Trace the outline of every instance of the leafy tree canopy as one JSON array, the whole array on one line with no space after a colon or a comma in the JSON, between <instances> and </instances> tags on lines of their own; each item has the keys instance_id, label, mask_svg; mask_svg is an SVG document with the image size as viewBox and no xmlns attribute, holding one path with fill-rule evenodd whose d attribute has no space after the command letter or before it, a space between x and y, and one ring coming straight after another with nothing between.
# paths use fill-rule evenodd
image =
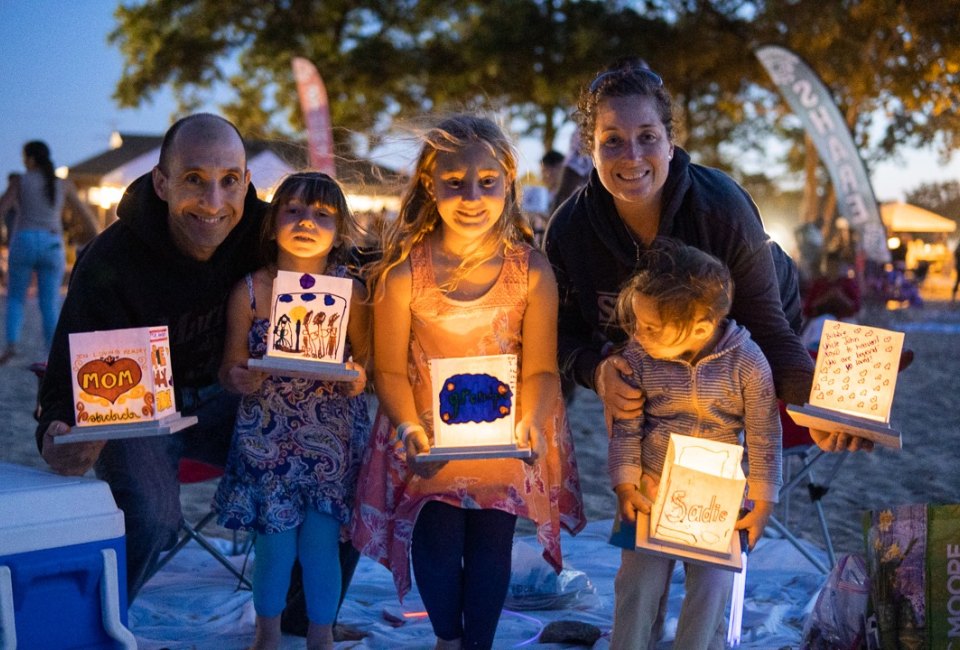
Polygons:
<instances>
[{"instance_id":1,"label":"leafy tree canopy","mask_svg":"<svg viewBox=\"0 0 960 650\"><path fill-rule=\"evenodd\" d=\"M195 108L216 89L229 88L234 95L222 110L246 132L264 137L302 131L291 58L300 55L316 63L326 83L338 143L347 144L350 134L363 133L373 146L395 123L427 112L478 108L493 109L518 119L549 148L574 108L578 92L604 64L626 55L640 56L662 74L678 105L682 142L700 161L726 169L743 178L758 171L748 161L765 160L762 172L784 179L784 169L770 169L771 134L783 144L782 164L799 181L824 184L825 175L804 164L804 135L752 53L755 46L770 41L790 47L811 63L831 89L868 163L895 156L901 147L936 146L944 157L960 145L960 32L954 4L918 0L655 0L632 2L621 0L279 0L267 3L259 0L147 0L117 8L118 25L110 37L126 62L114 96L122 106L134 106L163 87L172 87L184 110Z\"/></svg>"}]
</instances>

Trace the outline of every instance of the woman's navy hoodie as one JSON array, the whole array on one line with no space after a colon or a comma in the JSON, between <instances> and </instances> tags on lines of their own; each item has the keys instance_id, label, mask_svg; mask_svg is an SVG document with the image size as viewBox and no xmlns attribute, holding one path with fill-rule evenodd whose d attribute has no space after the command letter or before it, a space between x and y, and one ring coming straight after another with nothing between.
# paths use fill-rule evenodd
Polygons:
<instances>
[{"instance_id":1,"label":"woman's navy hoodie","mask_svg":"<svg viewBox=\"0 0 960 650\"><path fill-rule=\"evenodd\" d=\"M778 397L789 403L804 404L808 399L813 373L813 363L795 331L799 326L799 300L794 263L765 233L757 207L744 189L721 171L692 163L688 154L677 146L663 191L659 236L669 236L712 254L729 267L734 283L734 298L730 316L748 329L772 367ZM642 246L636 242L616 210L613 200L594 170L587 184L556 210L547 229L544 248L557 276L560 298L558 348L561 374L593 390L595 369L611 346L625 343L627 336L615 322L615 303L621 286L636 271Z\"/></svg>"}]
</instances>

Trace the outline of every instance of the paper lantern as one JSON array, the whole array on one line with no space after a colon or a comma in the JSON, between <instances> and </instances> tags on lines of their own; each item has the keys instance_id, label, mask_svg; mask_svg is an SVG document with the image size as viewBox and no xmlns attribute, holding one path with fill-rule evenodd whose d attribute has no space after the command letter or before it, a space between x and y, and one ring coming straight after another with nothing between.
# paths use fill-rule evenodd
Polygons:
<instances>
[{"instance_id":1,"label":"paper lantern","mask_svg":"<svg viewBox=\"0 0 960 650\"><path fill-rule=\"evenodd\" d=\"M424 460L450 460L475 458L527 457L531 449L518 447L515 437L517 394L517 359L515 355L490 355L473 357L431 359L430 365L433 393L433 418L434 442Z\"/></svg>"},{"instance_id":2,"label":"paper lantern","mask_svg":"<svg viewBox=\"0 0 960 650\"><path fill-rule=\"evenodd\" d=\"M671 436L656 499L651 509L650 520L650 537L665 545L692 549L725 557L730 555L735 525L742 502L746 481L741 466L743 447L736 445L675 434Z\"/></svg>"},{"instance_id":3,"label":"paper lantern","mask_svg":"<svg viewBox=\"0 0 960 650\"><path fill-rule=\"evenodd\" d=\"M55 438L57 443L165 434L175 432L197 422L195 417L181 417L176 408L172 373L168 330L166 326L156 326L69 334L69 341L76 427L72 433Z\"/></svg>"},{"instance_id":4,"label":"paper lantern","mask_svg":"<svg viewBox=\"0 0 960 650\"><path fill-rule=\"evenodd\" d=\"M817 356L814 380L808 403L800 407L789 404L787 410L794 421L801 425L825 431L839 431L872 440L879 444L893 448L901 448L900 432L892 428L889 423L904 335L899 332L863 325L827 320L824 325Z\"/></svg>"},{"instance_id":5,"label":"paper lantern","mask_svg":"<svg viewBox=\"0 0 960 650\"><path fill-rule=\"evenodd\" d=\"M267 335L267 353L263 359L250 359L248 367L279 375L345 381L355 379L359 373L346 367L343 362L346 343L353 284L352 279L278 270L273 286L270 323Z\"/></svg>"}]
</instances>

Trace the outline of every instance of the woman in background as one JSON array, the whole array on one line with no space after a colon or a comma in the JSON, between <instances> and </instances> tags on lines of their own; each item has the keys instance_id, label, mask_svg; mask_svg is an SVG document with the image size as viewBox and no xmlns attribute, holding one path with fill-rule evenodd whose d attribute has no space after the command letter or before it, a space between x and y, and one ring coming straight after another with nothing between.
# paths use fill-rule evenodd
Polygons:
<instances>
[{"instance_id":1,"label":"woman in background","mask_svg":"<svg viewBox=\"0 0 960 650\"><path fill-rule=\"evenodd\" d=\"M0 364L6 363L16 355L24 318L24 309L27 293L33 274L37 274L38 300L42 318L45 350L49 350L59 313L59 292L63 279L66 263L62 216L65 203L88 223L94 233L98 230L96 219L86 205L81 202L72 183L56 177L48 146L42 141L30 141L23 146L23 158L26 171L13 179L0 201L0 215L14 209L16 213L10 235L8 269L8 292L6 312L6 347L0 358Z\"/></svg>"}]
</instances>

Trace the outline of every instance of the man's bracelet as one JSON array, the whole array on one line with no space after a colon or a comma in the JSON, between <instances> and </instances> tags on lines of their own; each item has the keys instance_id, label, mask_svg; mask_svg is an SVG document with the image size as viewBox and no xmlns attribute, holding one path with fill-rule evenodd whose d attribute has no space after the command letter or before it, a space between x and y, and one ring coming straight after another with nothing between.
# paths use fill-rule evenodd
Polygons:
<instances>
[{"instance_id":1,"label":"man's bracelet","mask_svg":"<svg viewBox=\"0 0 960 650\"><path fill-rule=\"evenodd\" d=\"M412 432L419 431L425 434L426 432L423 426L416 422L412 422L406 421L397 426L397 440L402 443L405 443L406 439Z\"/></svg>"}]
</instances>

